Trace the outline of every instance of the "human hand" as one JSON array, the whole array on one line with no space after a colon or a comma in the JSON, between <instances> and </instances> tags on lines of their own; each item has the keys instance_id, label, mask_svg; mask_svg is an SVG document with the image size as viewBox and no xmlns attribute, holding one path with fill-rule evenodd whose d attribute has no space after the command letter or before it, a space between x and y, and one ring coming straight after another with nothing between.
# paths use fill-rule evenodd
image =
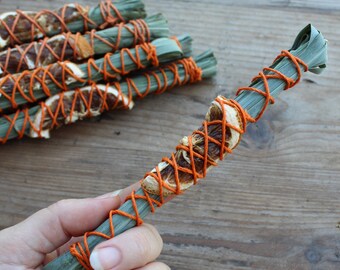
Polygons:
<instances>
[{"instance_id":1,"label":"human hand","mask_svg":"<svg viewBox=\"0 0 340 270\"><path fill-rule=\"evenodd\" d=\"M40 269L47 263L68 250L69 246L73 243L79 241L79 237L83 235L85 232L93 230L101 224L107 217L108 212L119 207L132 190L139 189L137 184L119 192L107 194L96 198L63 200L37 212L22 222L12 227L5 229L0 232L0 269L12 270L33 269ZM132 269L147 270L163 270L171 269L166 265L159 262L153 262L159 255L162 249L162 240L156 229L150 225L145 224L141 226L131 229L120 235L114 238L99 244L93 251L90 258L91 265L96 270L128 270Z\"/></svg>"}]
</instances>

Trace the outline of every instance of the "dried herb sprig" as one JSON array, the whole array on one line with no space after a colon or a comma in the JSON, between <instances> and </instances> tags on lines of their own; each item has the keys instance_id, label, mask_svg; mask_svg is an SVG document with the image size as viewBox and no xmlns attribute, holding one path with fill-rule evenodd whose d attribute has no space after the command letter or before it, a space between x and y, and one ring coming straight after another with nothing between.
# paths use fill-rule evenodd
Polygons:
<instances>
[{"instance_id":1,"label":"dried herb sprig","mask_svg":"<svg viewBox=\"0 0 340 270\"><path fill-rule=\"evenodd\" d=\"M242 107L248 112L249 119L257 118L268 101L268 97L275 97L284 90L296 84L299 78L300 68L305 67L299 62L293 63L298 57L308 66L310 71L317 73L324 69L327 58L327 43L320 32L313 27L309 25L299 34L290 52L291 58L285 56L290 54L284 54L272 64L271 69L266 69L260 73L260 77L253 81L250 87L258 89L259 92L249 91L242 92L237 98L238 103L219 97L214 101L207 114L205 123L210 122L210 126L203 126L191 136L183 138L175 153L169 159L165 159L156 168L146 175L142 182L143 188L132 194L118 210L111 211L109 219L97 228L96 232L85 235L87 242L86 249L83 242L72 246L72 253L79 255L75 258L69 251L44 267L45 270L78 269L91 269L88 258L91 250L99 243L107 239L95 234L98 232L111 238L141 223L141 219L154 210L154 207L161 206L164 202L164 191L169 194L182 192L195 183L198 178L204 177L208 167L216 164L213 159L225 154L226 150L236 147L241 135L241 131L245 129L246 119L237 119ZM172 174L175 167L182 170L178 174ZM239 130L235 127L231 121L238 122ZM187 174L197 177L197 179L187 178ZM203 162L203 155L207 159L208 163ZM85 254L79 254L79 249L83 250ZM247 115L243 110L242 116ZM204 138L210 138L207 142ZM113 225L114 230L109 226ZM203 170L203 175L199 174ZM222 125L225 129L223 132Z\"/></svg>"},{"instance_id":2,"label":"dried herb sprig","mask_svg":"<svg viewBox=\"0 0 340 270\"><path fill-rule=\"evenodd\" d=\"M49 138L50 131L65 124L73 123L84 118L92 117L100 115L104 111L120 108L132 109L133 101L136 97L143 97L154 92L161 93L175 86L191 83L214 76L216 72L216 59L210 50L194 58L189 58L183 59L152 71L148 71L130 78L124 78L124 80L118 83L109 83L106 85L98 85L94 84L74 91L67 91L51 97L39 105L29 109L19 110L13 114L0 117L0 142L5 143L8 139L21 138L24 136Z\"/></svg>"},{"instance_id":3,"label":"dried herb sprig","mask_svg":"<svg viewBox=\"0 0 340 270\"><path fill-rule=\"evenodd\" d=\"M44 67L37 68L33 71L26 71L12 75L7 75L0 79L0 109L3 111L10 108L15 108L19 105L27 103L33 103L40 99L54 95L60 92L73 89L84 86L89 82L97 82L103 80L107 80L120 79L120 75L128 75L131 71L138 70L153 66L156 67L162 64L180 59L191 54L191 47L192 39L187 35L183 35L177 39L161 38L149 43L138 45L133 49L123 49L119 52L113 54L109 53L102 58L97 60L89 59L86 63L77 65L71 62L60 62Z\"/></svg>"},{"instance_id":4,"label":"dried herb sprig","mask_svg":"<svg viewBox=\"0 0 340 270\"><path fill-rule=\"evenodd\" d=\"M108 0L102 2L96 6L90 8L82 6L78 4L68 4L55 11L43 10L39 12L18 11L4 13L0 15L0 51L9 46L29 42L49 36L50 37L65 32L75 33L80 32L82 33L88 30L95 29L101 29L113 26L117 23L141 18L145 18L146 14L142 0L119 0L112 2Z\"/></svg>"},{"instance_id":5,"label":"dried herb sprig","mask_svg":"<svg viewBox=\"0 0 340 270\"><path fill-rule=\"evenodd\" d=\"M6 50L0 53L0 77L12 73L18 73L27 70L32 70L38 67L45 66L61 61L69 60L74 62L86 59L98 55L102 55L109 52L113 53L118 50L124 48L130 48L145 42L150 42L155 39L169 36L169 30L167 21L162 14L157 14L149 17L144 20L142 19L136 20L126 24L122 23L107 29L99 31L93 30L85 35L78 34L65 33L49 38L47 37L40 41L19 45L14 48Z\"/></svg>"}]
</instances>

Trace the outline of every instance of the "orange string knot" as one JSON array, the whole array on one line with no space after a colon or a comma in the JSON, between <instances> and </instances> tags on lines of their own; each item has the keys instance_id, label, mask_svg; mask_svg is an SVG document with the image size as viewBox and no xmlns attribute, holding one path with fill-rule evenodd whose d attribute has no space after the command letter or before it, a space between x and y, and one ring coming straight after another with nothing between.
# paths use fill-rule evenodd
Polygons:
<instances>
[{"instance_id":1,"label":"orange string knot","mask_svg":"<svg viewBox=\"0 0 340 270\"><path fill-rule=\"evenodd\" d=\"M176 43L180 49L182 49L182 45L178 38L176 37L178 36L172 36L171 39L173 39Z\"/></svg>"},{"instance_id":2,"label":"orange string knot","mask_svg":"<svg viewBox=\"0 0 340 270\"><path fill-rule=\"evenodd\" d=\"M151 64L156 67L159 66L159 60L157 54L157 50L155 46L153 44L149 43L145 43L141 45L141 46L146 54L147 54L147 60L151 61Z\"/></svg>"},{"instance_id":3,"label":"orange string knot","mask_svg":"<svg viewBox=\"0 0 340 270\"><path fill-rule=\"evenodd\" d=\"M105 21L98 27L102 29L109 27L107 26L112 26L118 23L119 22L125 22L125 20L119 11L112 2L111 0L106 0L108 1L102 2L100 4L100 9L103 21Z\"/></svg>"},{"instance_id":4,"label":"orange string knot","mask_svg":"<svg viewBox=\"0 0 340 270\"><path fill-rule=\"evenodd\" d=\"M198 67L196 63L193 59L192 57L185 59L184 59L179 62L182 63L186 70L189 75L190 79L190 83L198 82L202 80L202 76L203 72L201 68Z\"/></svg>"}]
</instances>

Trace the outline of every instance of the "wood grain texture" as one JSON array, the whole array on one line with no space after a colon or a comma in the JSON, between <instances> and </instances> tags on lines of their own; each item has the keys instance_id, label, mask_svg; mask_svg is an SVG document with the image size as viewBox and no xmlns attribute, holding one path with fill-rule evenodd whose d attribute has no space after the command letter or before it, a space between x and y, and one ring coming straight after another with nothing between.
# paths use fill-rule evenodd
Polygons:
<instances>
[{"instance_id":1,"label":"wood grain texture","mask_svg":"<svg viewBox=\"0 0 340 270\"><path fill-rule=\"evenodd\" d=\"M219 61L219 72L216 78L198 85L174 90L161 96L152 96L138 103L132 112L110 112L99 119L80 123L57 130L49 141L28 140L14 141L1 147L0 176L0 227L4 228L20 221L39 209L63 198L94 196L124 187L138 180L164 156L169 154L182 136L188 134L200 124L212 99L219 93L232 97L237 87L248 85L250 80L263 67L269 64L281 50L289 48L299 30L311 21L329 40L329 68L322 76L307 74L301 84L281 96L260 122L250 127L239 148L195 188L167 205L146 221L156 225L163 235L165 246L160 259L176 269L340 269L340 232L336 225L340 220L340 115L339 111L340 97L340 48L340 5L338 0L317 1L283 0L212 0L208 1L180 0L145 0L149 14L162 11L169 20L173 35L188 32L193 36L195 54L212 47ZM2 12L17 8L26 9L55 8L68 1L38 1L2 0ZM92 0L79 3L93 4Z\"/></svg>"}]
</instances>

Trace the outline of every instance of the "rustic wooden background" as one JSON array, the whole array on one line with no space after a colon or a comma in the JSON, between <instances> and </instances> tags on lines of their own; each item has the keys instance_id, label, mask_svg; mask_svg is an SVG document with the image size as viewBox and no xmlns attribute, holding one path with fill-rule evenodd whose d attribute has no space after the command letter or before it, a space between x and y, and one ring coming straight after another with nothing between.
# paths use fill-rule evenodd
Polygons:
<instances>
[{"instance_id":1,"label":"rustic wooden background","mask_svg":"<svg viewBox=\"0 0 340 270\"><path fill-rule=\"evenodd\" d=\"M204 180L185 195L174 200L147 220L157 226L166 242L161 259L175 269L340 269L340 231L337 227L340 217L340 114L339 110L340 98L340 2L336 0L236 0L145 0L149 14L162 11L169 20L173 34L190 33L195 41L194 46L195 54L212 47L219 61L218 76L197 86L185 87L138 102L132 112L114 112L107 114L99 121L87 121L63 128L53 133L53 138L48 141L29 140L13 141L1 147L0 196L0 227L4 228L20 221L39 209L61 199L94 196L124 187L138 180L164 156L169 154L182 136L188 134L200 124L211 100L219 93L232 97L237 87L247 85L250 79L263 67L269 64L282 49L288 49L299 31L311 21L329 40L329 69L321 76L307 74L300 85L283 95L260 122L250 128L240 147ZM1 13L17 8L28 9L55 8L67 1L1 0ZM91 4L95 1L79 1Z\"/></svg>"}]
</instances>

